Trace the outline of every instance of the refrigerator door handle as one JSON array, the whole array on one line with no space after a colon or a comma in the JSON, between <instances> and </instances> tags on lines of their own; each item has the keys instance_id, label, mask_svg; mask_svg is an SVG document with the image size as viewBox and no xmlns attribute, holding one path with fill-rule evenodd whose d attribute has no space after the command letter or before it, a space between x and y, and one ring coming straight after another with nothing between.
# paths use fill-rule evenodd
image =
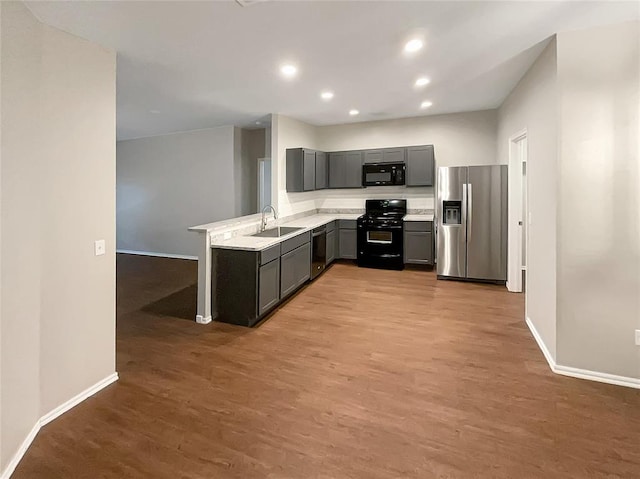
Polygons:
<instances>
[{"instance_id":1,"label":"refrigerator door handle","mask_svg":"<svg viewBox=\"0 0 640 479\"><path fill-rule=\"evenodd\" d=\"M472 184L468 182L467 187L467 204L468 202L467 209L467 241L471 240L472 228L472 219L473 215L472 200L473 195L472 194Z\"/></svg>"}]
</instances>

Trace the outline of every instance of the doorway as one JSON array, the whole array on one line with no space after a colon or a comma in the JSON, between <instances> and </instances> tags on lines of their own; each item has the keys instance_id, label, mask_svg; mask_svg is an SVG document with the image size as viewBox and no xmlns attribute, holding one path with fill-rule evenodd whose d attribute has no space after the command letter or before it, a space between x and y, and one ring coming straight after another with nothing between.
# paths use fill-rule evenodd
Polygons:
<instances>
[{"instance_id":1,"label":"doorway","mask_svg":"<svg viewBox=\"0 0 640 479\"><path fill-rule=\"evenodd\" d=\"M258 184L258 212L262 211L263 208L271 203L271 184L272 180L271 169L271 158L258 158L258 179L257 177Z\"/></svg>"},{"instance_id":2,"label":"doorway","mask_svg":"<svg viewBox=\"0 0 640 479\"><path fill-rule=\"evenodd\" d=\"M528 234L529 215L528 208L528 163L528 150L527 131L523 130L509 138L509 225L508 229L509 241L508 270L507 287L510 292L525 292L527 280Z\"/></svg>"}]
</instances>

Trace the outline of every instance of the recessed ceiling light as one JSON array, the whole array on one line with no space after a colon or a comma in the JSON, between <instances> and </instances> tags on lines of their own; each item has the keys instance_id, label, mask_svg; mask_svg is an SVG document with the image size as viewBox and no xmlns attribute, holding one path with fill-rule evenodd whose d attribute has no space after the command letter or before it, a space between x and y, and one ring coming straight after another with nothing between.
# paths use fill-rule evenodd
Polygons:
<instances>
[{"instance_id":1,"label":"recessed ceiling light","mask_svg":"<svg viewBox=\"0 0 640 479\"><path fill-rule=\"evenodd\" d=\"M420 87L428 85L430 83L430 79L425 77L419 77L415 82L415 86Z\"/></svg>"},{"instance_id":2,"label":"recessed ceiling light","mask_svg":"<svg viewBox=\"0 0 640 479\"><path fill-rule=\"evenodd\" d=\"M160 112L159 110L153 109L149 111L150 113L155 114L159 114Z\"/></svg>"},{"instance_id":3,"label":"recessed ceiling light","mask_svg":"<svg viewBox=\"0 0 640 479\"><path fill-rule=\"evenodd\" d=\"M432 102L430 101L423 101L420 106L423 110L424 109L428 108L432 106Z\"/></svg>"},{"instance_id":4,"label":"recessed ceiling light","mask_svg":"<svg viewBox=\"0 0 640 479\"><path fill-rule=\"evenodd\" d=\"M349 115L354 116L358 115L359 113L360 112L356 109L352 109L349 111Z\"/></svg>"},{"instance_id":5,"label":"recessed ceiling light","mask_svg":"<svg viewBox=\"0 0 640 479\"><path fill-rule=\"evenodd\" d=\"M416 52L422 48L424 44L422 40L418 38L414 38L406 43L404 47L404 51L410 53Z\"/></svg>"},{"instance_id":6,"label":"recessed ceiling light","mask_svg":"<svg viewBox=\"0 0 640 479\"><path fill-rule=\"evenodd\" d=\"M292 64L285 64L281 66L280 70L283 76L290 78L294 77L297 73L298 70L296 66Z\"/></svg>"},{"instance_id":7,"label":"recessed ceiling light","mask_svg":"<svg viewBox=\"0 0 640 479\"><path fill-rule=\"evenodd\" d=\"M321 98L326 101L330 100L334 97L334 93L330 91L323 91L321 94Z\"/></svg>"}]
</instances>

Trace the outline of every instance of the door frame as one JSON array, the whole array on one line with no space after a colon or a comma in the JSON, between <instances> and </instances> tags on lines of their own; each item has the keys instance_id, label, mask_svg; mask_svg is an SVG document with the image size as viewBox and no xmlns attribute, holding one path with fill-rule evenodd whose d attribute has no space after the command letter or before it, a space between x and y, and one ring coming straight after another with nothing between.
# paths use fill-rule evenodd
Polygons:
<instances>
[{"instance_id":1,"label":"door frame","mask_svg":"<svg viewBox=\"0 0 640 479\"><path fill-rule=\"evenodd\" d=\"M509 161L509 168L508 203L509 207L508 234L508 256L507 289L511 292L523 292L522 274L523 270L522 264L523 256L522 246L523 242L523 230L521 226L527 220L522 213L524 206L528 207L528 200L523 198L523 164L526 168L528 157L528 133L526 128L509 137L508 143ZM529 249L527 238L524 238L526 253ZM528 179L528 168L527 174L524 178Z\"/></svg>"},{"instance_id":2,"label":"door frame","mask_svg":"<svg viewBox=\"0 0 640 479\"><path fill-rule=\"evenodd\" d=\"M264 195L263 188L264 181L263 174L263 168L268 164L270 168L271 177L273 178L273 166L271 162L271 158L265 157L263 158L258 158L257 161L257 211L260 212L262 208L261 201ZM271 195L271 201L267 204L272 204L273 192L272 190Z\"/></svg>"}]
</instances>

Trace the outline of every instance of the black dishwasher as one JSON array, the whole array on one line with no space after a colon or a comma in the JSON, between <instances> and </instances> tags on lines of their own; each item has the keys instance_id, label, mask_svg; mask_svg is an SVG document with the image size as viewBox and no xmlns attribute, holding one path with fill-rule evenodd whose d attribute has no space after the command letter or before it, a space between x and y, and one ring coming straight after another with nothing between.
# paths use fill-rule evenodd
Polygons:
<instances>
[{"instance_id":1,"label":"black dishwasher","mask_svg":"<svg viewBox=\"0 0 640 479\"><path fill-rule=\"evenodd\" d=\"M326 225L314 229L312 233L312 247L311 270L311 280L315 279L325 268L326 260Z\"/></svg>"}]
</instances>

